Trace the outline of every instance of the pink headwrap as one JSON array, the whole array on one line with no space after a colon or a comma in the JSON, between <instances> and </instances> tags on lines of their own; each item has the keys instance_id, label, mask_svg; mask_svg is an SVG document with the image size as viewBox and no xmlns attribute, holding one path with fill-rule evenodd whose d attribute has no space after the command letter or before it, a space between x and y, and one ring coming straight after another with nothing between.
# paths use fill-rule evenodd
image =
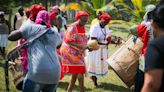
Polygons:
<instances>
[{"instance_id":1,"label":"pink headwrap","mask_svg":"<svg viewBox=\"0 0 164 92\"><path fill-rule=\"evenodd\" d=\"M45 22L45 23L49 29L50 27L50 18L48 12L44 10L42 10L38 13L35 23L38 24L42 24L40 23Z\"/></svg>"},{"instance_id":2,"label":"pink headwrap","mask_svg":"<svg viewBox=\"0 0 164 92\"><path fill-rule=\"evenodd\" d=\"M105 20L108 24L111 18L108 13L103 13L99 18L99 20Z\"/></svg>"},{"instance_id":3,"label":"pink headwrap","mask_svg":"<svg viewBox=\"0 0 164 92\"><path fill-rule=\"evenodd\" d=\"M76 20L77 20L82 16L89 16L89 14L85 11L79 11L77 12L75 18L76 16Z\"/></svg>"},{"instance_id":4,"label":"pink headwrap","mask_svg":"<svg viewBox=\"0 0 164 92\"><path fill-rule=\"evenodd\" d=\"M59 13L59 9L58 6L55 6L51 7L51 8L50 12Z\"/></svg>"},{"instance_id":5,"label":"pink headwrap","mask_svg":"<svg viewBox=\"0 0 164 92\"><path fill-rule=\"evenodd\" d=\"M56 17L59 12L59 10L58 6L53 6L52 8L51 6L50 15L49 13L50 19L51 20L56 20Z\"/></svg>"}]
</instances>

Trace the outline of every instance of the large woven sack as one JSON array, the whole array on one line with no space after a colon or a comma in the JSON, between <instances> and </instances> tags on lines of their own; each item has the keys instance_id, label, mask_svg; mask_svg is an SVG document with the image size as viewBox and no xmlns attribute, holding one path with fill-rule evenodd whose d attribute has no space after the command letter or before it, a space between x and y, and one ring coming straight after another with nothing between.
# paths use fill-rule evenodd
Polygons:
<instances>
[{"instance_id":1,"label":"large woven sack","mask_svg":"<svg viewBox=\"0 0 164 92\"><path fill-rule=\"evenodd\" d=\"M143 42L138 38L135 44L133 41L133 38L132 37L126 41L126 43L121 46L114 54L112 54L108 60L108 62L110 66L122 80L128 87L131 87L133 85L136 73L136 70L138 66L139 56L140 51L143 45Z\"/></svg>"}]
</instances>

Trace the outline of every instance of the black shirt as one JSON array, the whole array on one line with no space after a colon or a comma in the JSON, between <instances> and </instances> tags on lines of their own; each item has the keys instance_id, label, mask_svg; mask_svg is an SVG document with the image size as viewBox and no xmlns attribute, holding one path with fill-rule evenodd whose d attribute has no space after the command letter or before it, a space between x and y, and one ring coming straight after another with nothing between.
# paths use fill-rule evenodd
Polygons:
<instances>
[{"instance_id":1,"label":"black shirt","mask_svg":"<svg viewBox=\"0 0 164 92\"><path fill-rule=\"evenodd\" d=\"M164 72L164 36L161 36L151 41L148 46L146 54L145 65L145 71L156 69L162 69ZM159 92L164 92L164 76L163 74L162 84ZM158 79L158 76L157 77Z\"/></svg>"}]
</instances>

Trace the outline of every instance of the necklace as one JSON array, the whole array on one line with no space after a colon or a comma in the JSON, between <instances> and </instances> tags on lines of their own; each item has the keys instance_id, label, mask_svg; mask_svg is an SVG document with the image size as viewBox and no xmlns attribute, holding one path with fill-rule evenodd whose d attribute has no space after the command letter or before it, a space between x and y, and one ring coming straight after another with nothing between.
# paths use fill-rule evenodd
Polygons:
<instances>
[{"instance_id":1,"label":"necklace","mask_svg":"<svg viewBox=\"0 0 164 92\"><path fill-rule=\"evenodd\" d=\"M104 37L104 42L106 38L106 31L104 27L104 32L101 27L101 32L103 33Z\"/></svg>"}]
</instances>

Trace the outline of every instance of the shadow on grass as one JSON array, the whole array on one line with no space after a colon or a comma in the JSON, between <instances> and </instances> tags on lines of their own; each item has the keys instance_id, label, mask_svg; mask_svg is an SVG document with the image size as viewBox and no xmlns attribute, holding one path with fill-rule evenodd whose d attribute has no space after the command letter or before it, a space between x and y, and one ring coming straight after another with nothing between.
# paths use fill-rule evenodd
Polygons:
<instances>
[{"instance_id":1,"label":"shadow on grass","mask_svg":"<svg viewBox=\"0 0 164 92\"><path fill-rule=\"evenodd\" d=\"M103 88L101 89L109 90L115 92L131 92L131 90L122 86L117 85L109 83L101 83L98 88Z\"/></svg>"},{"instance_id":2,"label":"shadow on grass","mask_svg":"<svg viewBox=\"0 0 164 92\"><path fill-rule=\"evenodd\" d=\"M64 89L66 91L69 84L68 82L59 82L59 83L58 87ZM79 88L79 84L78 86L76 85L75 85L73 90L79 90L80 86ZM91 91L93 89L87 88L84 86L85 91Z\"/></svg>"}]
</instances>

